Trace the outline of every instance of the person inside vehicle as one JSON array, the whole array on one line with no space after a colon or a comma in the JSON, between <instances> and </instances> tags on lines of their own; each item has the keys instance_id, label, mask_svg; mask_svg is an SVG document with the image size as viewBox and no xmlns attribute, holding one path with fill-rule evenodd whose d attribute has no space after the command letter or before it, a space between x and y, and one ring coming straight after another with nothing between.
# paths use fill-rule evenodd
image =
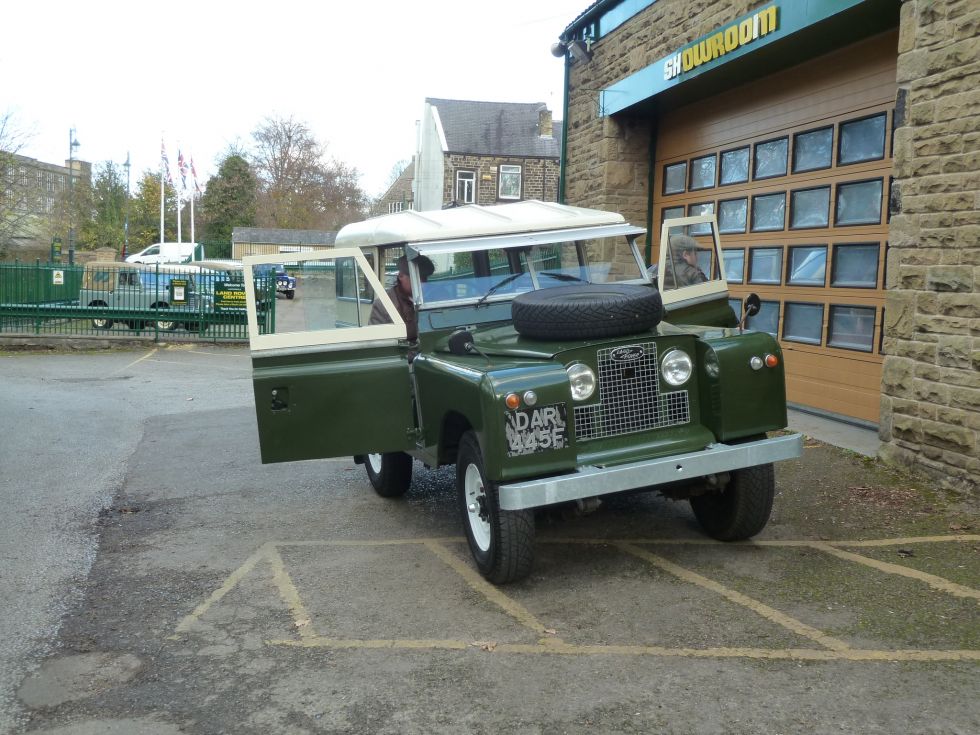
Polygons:
<instances>
[{"instance_id":1,"label":"person inside vehicle","mask_svg":"<svg viewBox=\"0 0 980 735\"><path fill-rule=\"evenodd\" d=\"M392 300L399 314L405 323L408 341L416 342L418 338L418 322L413 297L412 285L408 269L407 257L403 255L397 259L397 273L395 285L385 291ZM389 316L379 300L375 299L369 319L369 324L378 324L391 323ZM434 266L431 260L424 256L419 256L416 260L420 280L424 283L434 271Z\"/></svg>"},{"instance_id":2,"label":"person inside vehicle","mask_svg":"<svg viewBox=\"0 0 980 735\"><path fill-rule=\"evenodd\" d=\"M699 267L697 249L697 243L689 236L681 234L672 234L669 239L670 244L671 266L666 274L665 283L665 288L678 288L707 281L707 277Z\"/></svg>"}]
</instances>

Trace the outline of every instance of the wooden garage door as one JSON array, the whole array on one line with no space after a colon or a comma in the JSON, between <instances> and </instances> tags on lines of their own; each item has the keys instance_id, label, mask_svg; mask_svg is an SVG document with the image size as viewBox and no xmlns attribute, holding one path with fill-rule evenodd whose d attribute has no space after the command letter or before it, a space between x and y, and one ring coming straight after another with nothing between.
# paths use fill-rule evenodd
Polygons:
<instances>
[{"instance_id":1,"label":"wooden garage door","mask_svg":"<svg viewBox=\"0 0 980 735\"><path fill-rule=\"evenodd\" d=\"M776 334L784 350L789 401L872 422L878 423L888 198L892 165L892 137L896 84L896 33L890 32L724 93L662 114L657 142L654 202L656 222L669 217L715 212L720 226L731 295L736 300L753 291L763 299L763 310L749 325Z\"/></svg>"}]
</instances>

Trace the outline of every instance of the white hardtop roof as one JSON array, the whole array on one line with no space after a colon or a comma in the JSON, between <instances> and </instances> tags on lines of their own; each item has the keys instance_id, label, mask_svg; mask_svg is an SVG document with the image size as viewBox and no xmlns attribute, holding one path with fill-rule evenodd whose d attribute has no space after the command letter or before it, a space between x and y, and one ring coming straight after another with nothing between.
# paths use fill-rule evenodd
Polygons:
<instances>
[{"instance_id":1,"label":"white hardtop roof","mask_svg":"<svg viewBox=\"0 0 980 735\"><path fill-rule=\"evenodd\" d=\"M343 227L336 236L335 247L357 247L443 240L562 229L576 229L593 226L625 224L625 218L619 213L532 200L489 206L469 205L443 210L419 212L409 211L377 217Z\"/></svg>"}]
</instances>

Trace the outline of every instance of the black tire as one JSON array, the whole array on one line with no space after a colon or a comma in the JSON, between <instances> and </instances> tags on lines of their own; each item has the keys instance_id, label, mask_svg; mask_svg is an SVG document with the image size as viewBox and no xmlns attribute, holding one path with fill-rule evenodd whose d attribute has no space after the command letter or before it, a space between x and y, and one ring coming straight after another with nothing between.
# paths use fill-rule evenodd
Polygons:
<instances>
[{"instance_id":1,"label":"black tire","mask_svg":"<svg viewBox=\"0 0 980 735\"><path fill-rule=\"evenodd\" d=\"M535 531L533 510L506 511L500 509L496 486L486 479L481 450L475 434L471 430L462 437L458 452L456 475L457 494L467 539L472 555L481 574L489 581L496 584L504 584L520 580L529 574L533 564Z\"/></svg>"},{"instance_id":2,"label":"black tire","mask_svg":"<svg viewBox=\"0 0 980 735\"><path fill-rule=\"evenodd\" d=\"M285 292L286 296L287 299L290 300L294 299L295 295L295 293L293 290L289 290Z\"/></svg>"},{"instance_id":3,"label":"black tire","mask_svg":"<svg viewBox=\"0 0 980 735\"><path fill-rule=\"evenodd\" d=\"M405 494L411 485L412 479L413 461L410 455L400 452L365 455L364 464L370 481L377 494L383 497L399 497Z\"/></svg>"},{"instance_id":4,"label":"black tire","mask_svg":"<svg viewBox=\"0 0 980 735\"><path fill-rule=\"evenodd\" d=\"M760 532L767 525L772 509L775 486L773 465L769 463L733 471L731 479L722 491L691 497L690 502L696 518L709 536L721 541L738 541L748 539Z\"/></svg>"},{"instance_id":5,"label":"black tire","mask_svg":"<svg viewBox=\"0 0 980 735\"><path fill-rule=\"evenodd\" d=\"M94 318L91 320L92 328L100 330L106 330L110 329L113 325L113 320L109 319L104 319Z\"/></svg>"},{"instance_id":6,"label":"black tire","mask_svg":"<svg viewBox=\"0 0 980 735\"><path fill-rule=\"evenodd\" d=\"M612 337L635 334L649 330L660 322L663 316L663 306L660 292L648 286L626 284L574 284L526 292L519 295L512 301L512 315L514 327L522 336L546 340L567 340Z\"/></svg>"}]
</instances>

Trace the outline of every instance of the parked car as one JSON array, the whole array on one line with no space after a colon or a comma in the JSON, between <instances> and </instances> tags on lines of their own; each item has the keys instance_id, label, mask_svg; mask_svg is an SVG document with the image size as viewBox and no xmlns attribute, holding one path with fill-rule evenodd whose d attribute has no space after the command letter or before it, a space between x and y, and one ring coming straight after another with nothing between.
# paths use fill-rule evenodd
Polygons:
<instances>
[{"instance_id":1,"label":"parked car","mask_svg":"<svg viewBox=\"0 0 980 735\"><path fill-rule=\"evenodd\" d=\"M146 248L126 257L125 261L131 263L153 264L160 263L188 263L196 258L204 259L203 248L196 243L156 243Z\"/></svg>"},{"instance_id":2,"label":"parked car","mask_svg":"<svg viewBox=\"0 0 980 735\"><path fill-rule=\"evenodd\" d=\"M159 331L170 331L182 324L189 330L198 330L200 322L199 314L201 309L210 310L209 306L198 293L197 284L203 271L198 267L185 265L146 266L113 261L94 261L85 264L79 298L79 305L100 308L100 314L92 318L92 326L97 329L110 329L116 321L122 321L133 329L143 329L147 324L146 312L157 312L151 320Z\"/></svg>"},{"instance_id":3,"label":"parked car","mask_svg":"<svg viewBox=\"0 0 980 735\"><path fill-rule=\"evenodd\" d=\"M713 216L665 221L660 242L680 233L696 239L705 281L665 290L666 247L662 247L656 283L650 279L636 241L646 232L615 213L532 201L513 204L387 215L342 228L330 252L296 256L298 261L335 259L337 275L314 293L312 281L304 283L303 318L272 334L259 334L252 303L249 312L257 422L263 463L355 455L378 495L401 497L412 485L415 459L430 467L455 464L457 498L470 551L481 574L496 584L527 576L534 557L535 509L565 503L588 504L615 493L654 490L674 499L687 499L706 534L724 542L751 538L768 524L774 496L773 462L801 455L800 434L768 434L786 428L785 381L780 347L772 335L742 329L745 316L758 306L758 297L748 298L744 315L733 313L721 269L721 247ZM418 318L418 343L406 343L406 327L380 281L400 254L406 255ZM246 270L271 262L270 255L245 258ZM386 312L389 323L369 323L374 305ZM423 256L435 268L426 281L418 268Z\"/></svg>"},{"instance_id":4,"label":"parked car","mask_svg":"<svg viewBox=\"0 0 980 735\"><path fill-rule=\"evenodd\" d=\"M262 277L275 278L276 284L276 292L284 294L286 298L291 300L295 297L296 285L296 278L290 275L287 271L284 264L280 263L264 264L256 268L255 272Z\"/></svg>"}]
</instances>

